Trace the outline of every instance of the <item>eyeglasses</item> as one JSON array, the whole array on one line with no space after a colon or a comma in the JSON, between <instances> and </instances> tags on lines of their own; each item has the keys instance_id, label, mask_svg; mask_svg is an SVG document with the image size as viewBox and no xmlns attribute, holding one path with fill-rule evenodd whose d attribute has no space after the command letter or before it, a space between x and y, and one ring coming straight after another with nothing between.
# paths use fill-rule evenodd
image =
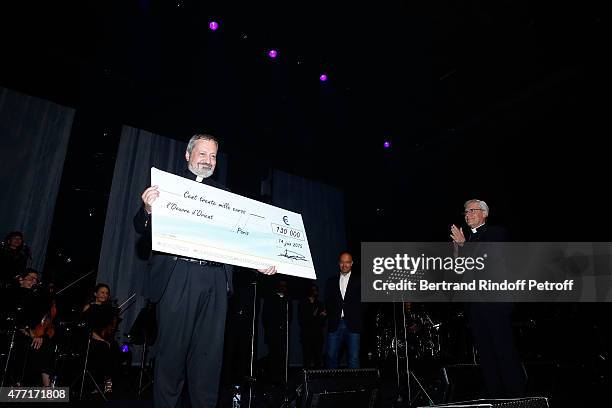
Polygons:
<instances>
[{"instance_id":1,"label":"eyeglasses","mask_svg":"<svg viewBox=\"0 0 612 408\"><path fill-rule=\"evenodd\" d=\"M462 213L465 215L472 214L477 211L485 211L482 209L467 209Z\"/></svg>"}]
</instances>

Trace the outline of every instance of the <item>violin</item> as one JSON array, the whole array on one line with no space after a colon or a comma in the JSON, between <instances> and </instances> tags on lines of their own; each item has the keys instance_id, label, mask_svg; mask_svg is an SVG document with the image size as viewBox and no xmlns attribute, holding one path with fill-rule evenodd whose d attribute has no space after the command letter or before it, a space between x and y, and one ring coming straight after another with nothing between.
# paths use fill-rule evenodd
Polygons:
<instances>
[{"instance_id":1,"label":"violin","mask_svg":"<svg viewBox=\"0 0 612 408\"><path fill-rule=\"evenodd\" d=\"M107 341L109 341L114 338L118 326L122 319L119 316L119 308L112 306L112 317L109 321L107 325L103 328L99 334L101 337Z\"/></svg>"},{"instance_id":2,"label":"violin","mask_svg":"<svg viewBox=\"0 0 612 408\"><path fill-rule=\"evenodd\" d=\"M41 337L46 335L48 338L52 338L55 333L55 329L53 321L57 314L57 311L55 299L52 298L50 307L43 317L40 322L33 331L34 337ZM51 286L47 289L49 289L49 295L53 297L53 287Z\"/></svg>"},{"instance_id":3,"label":"violin","mask_svg":"<svg viewBox=\"0 0 612 408\"><path fill-rule=\"evenodd\" d=\"M110 339L114 338L117 328L118 324L123 320L121 316L126 310L135 303L130 304L129 306L125 307L136 295L134 292L131 296L126 299L123 303L118 306L112 308L113 312L112 318L109 323L102 331L101 336L106 339Z\"/></svg>"},{"instance_id":4,"label":"violin","mask_svg":"<svg viewBox=\"0 0 612 408\"><path fill-rule=\"evenodd\" d=\"M53 337L55 333L55 328L53 322L53 320L57 314L57 310L54 301L50 309L44 316L41 320L41 324L40 322L33 331L35 337L41 337L45 335L49 338Z\"/></svg>"}]
</instances>

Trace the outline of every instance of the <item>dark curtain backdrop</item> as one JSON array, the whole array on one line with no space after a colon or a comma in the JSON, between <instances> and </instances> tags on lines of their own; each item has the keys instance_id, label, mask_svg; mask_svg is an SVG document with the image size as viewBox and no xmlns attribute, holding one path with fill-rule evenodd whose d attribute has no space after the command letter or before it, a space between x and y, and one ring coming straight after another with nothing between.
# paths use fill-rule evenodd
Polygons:
<instances>
[{"instance_id":1,"label":"dark curtain backdrop","mask_svg":"<svg viewBox=\"0 0 612 408\"><path fill-rule=\"evenodd\" d=\"M140 296L143 286L146 261L137 255L137 246L139 235L134 231L132 220L142 203L140 196L143 190L150 185L150 168L155 167L165 171L175 171L183 168L186 164L184 156L186 147L186 141L179 141L142 130L124 126L122 130L107 211L99 264L97 281L109 284L114 298L121 302L134 293L138 293L132 304L122 315L123 321L120 327L120 334L128 332L141 309L145 304L145 299ZM215 173L216 179L225 184L227 177L227 156L220 152Z\"/></svg>"},{"instance_id":2,"label":"dark curtain backdrop","mask_svg":"<svg viewBox=\"0 0 612 408\"><path fill-rule=\"evenodd\" d=\"M346 250L346 236L344 202L344 194L339 190L331 186L280 171L274 169L272 184L272 204L301 214L303 219L317 277L317 284L320 289L320 299L323 300L325 283L328 278L338 273L338 257L341 252ZM290 365L301 364L302 357L297 314L298 307L297 300L294 300L294 313L290 336ZM265 347L260 339L259 351L261 355Z\"/></svg>"},{"instance_id":3,"label":"dark curtain backdrop","mask_svg":"<svg viewBox=\"0 0 612 408\"><path fill-rule=\"evenodd\" d=\"M17 230L23 231L26 243L32 251L32 267L39 270L43 267L58 192L75 111L71 108L9 90L0 87L0 166L2 199L0 201L0 229L1 239L8 231Z\"/></svg>"},{"instance_id":4,"label":"dark curtain backdrop","mask_svg":"<svg viewBox=\"0 0 612 408\"><path fill-rule=\"evenodd\" d=\"M317 283L322 290L327 278L338 273L337 263L340 252L347 250L344 207L344 196L341 191L331 186L280 171L274 169L272 185L272 204L301 214L303 219L312 256L317 276Z\"/></svg>"}]
</instances>

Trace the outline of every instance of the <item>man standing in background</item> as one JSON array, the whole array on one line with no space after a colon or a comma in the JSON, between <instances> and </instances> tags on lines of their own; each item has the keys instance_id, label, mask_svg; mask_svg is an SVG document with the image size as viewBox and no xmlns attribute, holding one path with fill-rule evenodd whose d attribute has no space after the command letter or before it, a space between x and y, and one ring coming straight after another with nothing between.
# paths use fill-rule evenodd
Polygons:
<instances>
[{"instance_id":1,"label":"man standing in background","mask_svg":"<svg viewBox=\"0 0 612 408\"><path fill-rule=\"evenodd\" d=\"M327 359L326 364L328 368L337 368L340 349L344 344L347 348L348 362L348 368L359 368L360 339L363 323L362 319L361 298L360 278L352 272L353 258L349 252L342 252L339 258L339 275L331 278L326 282L325 302L328 319L327 350Z\"/></svg>"}]
</instances>

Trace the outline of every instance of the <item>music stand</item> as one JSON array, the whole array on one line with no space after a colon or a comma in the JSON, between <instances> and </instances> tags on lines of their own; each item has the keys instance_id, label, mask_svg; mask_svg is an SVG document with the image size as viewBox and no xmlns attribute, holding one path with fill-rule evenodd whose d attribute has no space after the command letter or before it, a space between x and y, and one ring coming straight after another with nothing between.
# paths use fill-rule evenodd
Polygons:
<instances>
[{"instance_id":1,"label":"music stand","mask_svg":"<svg viewBox=\"0 0 612 408\"><path fill-rule=\"evenodd\" d=\"M6 355L6 360L3 372L2 380L0 386L0 387L4 387L6 378L8 374L8 370L10 361L15 344L15 337L17 329L15 325L15 319L12 317L6 320L11 322L11 339L9 344L9 348Z\"/></svg>"},{"instance_id":2,"label":"music stand","mask_svg":"<svg viewBox=\"0 0 612 408\"><path fill-rule=\"evenodd\" d=\"M416 400L416 399L421 392L426 396L430 406L435 404L419 380L410 368L408 348L407 337L405 304L402 297L401 308L402 306L402 316L404 339L404 348L406 363L406 372L405 370L406 378L407 400L408 407L412 407ZM397 404L402 404L403 400L399 386L400 382L399 367L399 360L397 344L398 344L397 325L395 302L393 304L395 336L395 346L397 366L398 384L398 396L396 400ZM411 380L411 375L419 388L413 399L410 382Z\"/></svg>"},{"instance_id":3,"label":"music stand","mask_svg":"<svg viewBox=\"0 0 612 408\"><path fill-rule=\"evenodd\" d=\"M150 367L147 367L146 360L149 346L155 342L156 337L155 305L147 300L147 305L141 309L129 332L130 344L138 345L142 346L141 358L139 370L137 395L141 395L146 388L153 384L153 376L150 372ZM148 378L147 383L143 385L143 379L145 375Z\"/></svg>"},{"instance_id":4,"label":"music stand","mask_svg":"<svg viewBox=\"0 0 612 408\"><path fill-rule=\"evenodd\" d=\"M290 403L289 392L288 372L289 360L289 303L291 300L286 293L284 296L285 304L285 344L284 351L285 351L284 366L283 402L280 407L282 408L288 407Z\"/></svg>"},{"instance_id":5,"label":"music stand","mask_svg":"<svg viewBox=\"0 0 612 408\"><path fill-rule=\"evenodd\" d=\"M102 390L95 380L95 379L91 372L88 368L89 360L89 355L93 330L89 328L88 333L88 338L83 368L83 372L81 378L81 384L80 389L79 400L83 400L83 396L85 380L88 375L90 380L91 380L98 392L106 403L108 400L104 394Z\"/></svg>"},{"instance_id":6,"label":"music stand","mask_svg":"<svg viewBox=\"0 0 612 408\"><path fill-rule=\"evenodd\" d=\"M251 408L252 404L253 394L253 388L255 384L256 379L254 375L255 341L255 334L257 314L257 279L258 275L256 272L251 283L253 286L253 301L252 310L251 341L250 358L248 384L249 389L248 400L248 408Z\"/></svg>"}]
</instances>

